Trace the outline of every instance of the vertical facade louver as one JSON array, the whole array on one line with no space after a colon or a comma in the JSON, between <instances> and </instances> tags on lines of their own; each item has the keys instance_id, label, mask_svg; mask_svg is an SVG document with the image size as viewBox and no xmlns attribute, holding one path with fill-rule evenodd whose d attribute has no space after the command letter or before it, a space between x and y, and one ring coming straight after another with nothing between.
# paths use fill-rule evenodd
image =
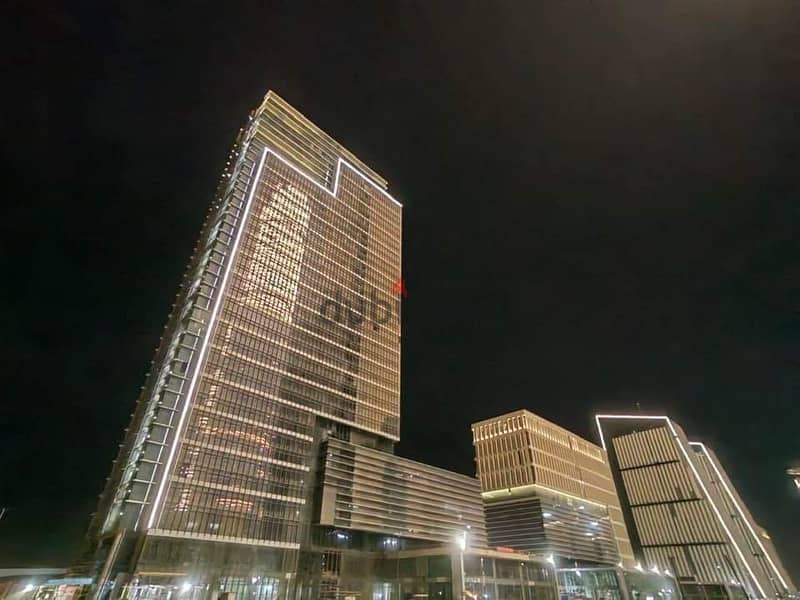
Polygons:
<instances>
[{"instance_id":1,"label":"vertical facade louver","mask_svg":"<svg viewBox=\"0 0 800 600\"><path fill-rule=\"evenodd\" d=\"M510 547L522 551L552 553L557 558L588 563L615 565L621 561L628 565L633 565L633 555L611 472L603 449L526 410L520 410L473 424L472 428L478 477L485 506L489 545Z\"/></svg>"},{"instance_id":2,"label":"vertical facade louver","mask_svg":"<svg viewBox=\"0 0 800 600\"><path fill-rule=\"evenodd\" d=\"M787 597L794 588L773 549L761 536L767 534L755 523L713 454L703 445L689 442L681 428L668 418L633 415L599 415L597 421L603 444L607 447L614 476L617 481L634 549L648 568L669 570L680 582L743 588L750 598Z\"/></svg>"},{"instance_id":3,"label":"vertical facade louver","mask_svg":"<svg viewBox=\"0 0 800 600\"><path fill-rule=\"evenodd\" d=\"M271 91L240 133L232 151L151 368L89 532L96 565L98 595L121 592L120 585L137 585L151 597L169 597L176 581L203 582L203 595L222 590L267 599L287 597L295 580L299 550L308 540L321 438L334 427L358 433L376 446L388 449L399 439L400 325L395 288L401 269L401 206L386 191L386 182ZM380 323L371 314L382 309Z\"/></svg>"}]
</instances>

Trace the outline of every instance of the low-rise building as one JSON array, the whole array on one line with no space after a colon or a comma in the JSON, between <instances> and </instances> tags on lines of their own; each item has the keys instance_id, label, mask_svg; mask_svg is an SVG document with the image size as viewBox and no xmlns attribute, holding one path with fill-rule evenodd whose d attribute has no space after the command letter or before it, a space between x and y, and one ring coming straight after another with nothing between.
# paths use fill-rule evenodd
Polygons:
<instances>
[{"instance_id":1,"label":"low-rise building","mask_svg":"<svg viewBox=\"0 0 800 600\"><path fill-rule=\"evenodd\" d=\"M549 556L558 565L634 565L634 558L606 454L602 448L526 410L520 410L472 424L472 429L476 458L477 475L480 482L486 517L489 546L511 547L515 550Z\"/></svg>"}]
</instances>

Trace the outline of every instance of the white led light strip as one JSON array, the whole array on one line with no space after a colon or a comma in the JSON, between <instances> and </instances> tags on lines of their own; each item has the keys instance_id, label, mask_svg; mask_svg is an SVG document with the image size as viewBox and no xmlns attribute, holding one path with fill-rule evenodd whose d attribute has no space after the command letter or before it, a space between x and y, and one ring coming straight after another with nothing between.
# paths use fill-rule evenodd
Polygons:
<instances>
[{"instance_id":1,"label":"white led light strip","mask_svg":"<svg viewBox=\"0 0 800 600\"><path fill-rule=\"evenodd\" d=\"M507 496L514 492L518 492L522 490L526 490L531 488L540 489L550 493L574 499L583 503L593 505L605 509L608 505L586 499L576 495L571 494L552 488L539 484L529 484L525 485L510 488L504 488L480 493L484 497L490 498Z\"/></svg>"},{"instance_id":2,"label":"white led light strip","mask_svg":"<svg viewBox=\"0 0 800 600\"><path fill-rule=\"evenodd\" d=\"M684 447L672 422L668 417L664 416L638 415L629 415L597 414L595 418L600 435L603 448L607 449L600 424L600 419L654 420L662 420L666 422L697 481L704 493L716 516L745 567L750 575L753 582L761 594L762 599L767 597L763 589L759 583L753 571L730 531L724 521L718 508L712 499L687 451Z\"/></svg>"},{"instance_id":3,"label":"white led light strip","mask_svg":"<svg viewBox=\"0 0 800 600\"><path fill-rule=\"evenodd\" d=\"M696 442L689 442L690 446L695 446L700 448L707 458L723 487L739 513L741 518L754 538L784 588L788 589L788 587L768 553L762 544L759 537L750 524L742 509L726 482L724 477L717 467L714 460L708 451L704 444Z\"/></svg>"},{"instance_id":4,"label":"white led light strip","mask_svg":"<svg viewBox=\"0 0 800 600\"><path fill-rule=\"evenodd\" d=\"M604 450L607 450L600 421L601 418L614 419L626 419L633 420L631 419L652 420L669 420L666 416L636 415L623 415L601 414L595 415L595 419L598 430L600 436L601 444Z\"/></svg>"},{"instance_id":5,"label":"white led light strip","mask_svg":"<svg viewBox=\"0 0 800 600\"><path fill-rule=\"evenodd\" d=\"M185 418L192 400L193 394L212 333L223 298L228 279L242 236L255 192L259 184L262 170L269 150L265 148L260 159L249 195L240 220L239 226L217 294L214 306L210 315L203 340L184 401L182 409L164 468L159 486L148 521L147 528L152 528L160 508L160 504L166 483L176 450L179 444Z\"/></svg>"},{"instance_id":6,"label":"white led light strip","mask_svg":"<svg viewBox=\"0 0 800 600\"><path fill-rule=\"evenodd\" d=\"M333 192L290 163L271 148L265 146L259 162L249 195L240 220L239 226L222 278L215 303L208 321L205 334L185 398L184 402L158 489L148 521L147 529L151 529L160 510L164 491L183 429L184 422L191 404L194 391L223 298L229 275L237 254L239 244L243 234L254 196L260 182L262 170L269 154L323 191L335 198L338 191L342 166L345 165L384 196L400 207L403 206L387 192L348 162L342 158L338 160Z\"/></svg>"}]
</instances>

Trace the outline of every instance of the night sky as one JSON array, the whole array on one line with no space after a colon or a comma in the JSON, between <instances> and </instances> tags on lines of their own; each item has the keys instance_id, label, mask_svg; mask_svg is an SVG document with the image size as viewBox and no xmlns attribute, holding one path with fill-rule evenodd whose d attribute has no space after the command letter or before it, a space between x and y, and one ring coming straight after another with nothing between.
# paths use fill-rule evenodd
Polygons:
<instances>
[{"instance_id":1,"label":"night sky","mask_svg":"<svg viewBox=\"0 0 800 600\"><path fill-rule=\"evenodd\" d=\"M65 564L73 557L111 465L231 144L249 113L270 87L390 181L390 190L404 205L404 272L409 294L404 304L402 455L473 475L470 422L524 407L594 440L592 415L599 410L667 412L695 439L713 446L759 522L771 532L794 579L800 579L800 500L784 470L800 457L800 235L800 2L760 0L563 0L501 3L428 0L416 2L227 3L223 2L124 3L30 3L7 20L2 127L5 214L2 223L2 403L0 411L0 506L11 507L0 523L0 565Z\"/></svg>"}]
</instances>

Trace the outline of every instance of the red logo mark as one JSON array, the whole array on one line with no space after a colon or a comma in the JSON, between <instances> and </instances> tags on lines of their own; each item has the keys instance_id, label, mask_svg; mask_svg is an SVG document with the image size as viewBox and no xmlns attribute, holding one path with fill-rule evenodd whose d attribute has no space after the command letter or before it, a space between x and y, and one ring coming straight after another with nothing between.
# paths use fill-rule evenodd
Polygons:
<instances>
[{"instance_id":1,"label":"red logo mark","mask_svg":"<svg viewBox=\"0 0 800 600\"><path fill-rule=\"evenodd\" d=\"M401 277L393 283L391 290L393 294L401 294L405 298L408 294L405 282L405 279Z\"/></svg>"}]
</instances>

